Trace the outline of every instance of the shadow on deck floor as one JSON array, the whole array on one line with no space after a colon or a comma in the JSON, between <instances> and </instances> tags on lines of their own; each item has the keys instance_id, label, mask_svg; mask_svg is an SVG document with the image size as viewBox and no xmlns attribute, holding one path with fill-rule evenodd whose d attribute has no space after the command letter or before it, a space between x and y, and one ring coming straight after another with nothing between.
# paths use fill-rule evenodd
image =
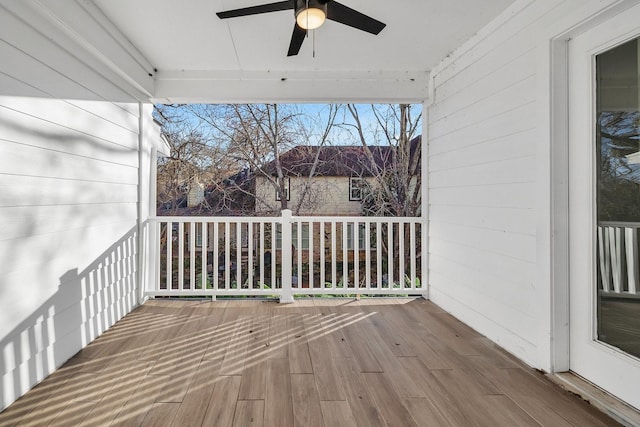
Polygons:
<instances>
[{"instance_id":1,"label":"shadow on deck floor","mask_svg":"<svg viewBox=\"0 0 640 427\"><path fill-rule=\"evenodd\" d=\"M287 306L265 301L220 301L216 302L152 300L133 311L0 415L0 425L177 426L385 426L604 426L617 425L612 419L549 381L546 377L527 367L430 302L421 299L301 300Z\"/></svg>"}]
</instances>

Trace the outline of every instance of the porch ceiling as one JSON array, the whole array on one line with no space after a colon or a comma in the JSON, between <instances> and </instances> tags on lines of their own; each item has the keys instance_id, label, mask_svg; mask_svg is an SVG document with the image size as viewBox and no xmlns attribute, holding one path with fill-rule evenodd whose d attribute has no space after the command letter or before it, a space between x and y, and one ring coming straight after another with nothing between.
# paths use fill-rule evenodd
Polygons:
<instances>
[{"instance_id":1,"label":"porch ceiling","mask_svg":"<svg viewBox=\"0 0 640 427\"><path fill-rule=\"evenodd\" d=\"M293 10L224 20L218 19L214 12L267 3L271 0L198 0L187 2L176 2L172 0L95 0L97 5L157 69L157 97L172 101L199 98L239 97L243 100L259 100L259 94L296 101L302 100L317 101L348 96L366 101L378 97L386 99L397 93L400 98L426 99L428 70L510 4L512 0L454 0L444 2L440 0L396 0L392 2L379 0L341 0L344 4L387 23L386 27L377 37L331 21L315 31L315 59L313 55L313 39L306 39L297 57L286 57L293 26Z\"/></svg>"},{"instance_id":2,"label":"porch ceiling","mask_svg":"<svg viewBox=\"0 0 640 427\"><path fill-rule=\"evenodd\" d=\"M288 58L286 54L293 27L293 11L285 11L253 16L221 20L214 14L219 11L268 3L273 0L192 0L185 2L170 0L31 0L22 4L0 0L0 4L47 37L59 43L70 37L75 44L62 47L87 63L98 59L106 68L95 72L116 74L118 86L137 97L164 102L228 102L273 101L320 102L345 100L356 101L421 101L427 98L427 83L429 70L511 4L514 0L420 0L341 0L343 4L387 23L386 27L377 37L331 21L315 31L315 59L312 54L314 40L306 39L298 56ZM43 24L33 24L44 18Z\"/></svg>"}]
</instances>

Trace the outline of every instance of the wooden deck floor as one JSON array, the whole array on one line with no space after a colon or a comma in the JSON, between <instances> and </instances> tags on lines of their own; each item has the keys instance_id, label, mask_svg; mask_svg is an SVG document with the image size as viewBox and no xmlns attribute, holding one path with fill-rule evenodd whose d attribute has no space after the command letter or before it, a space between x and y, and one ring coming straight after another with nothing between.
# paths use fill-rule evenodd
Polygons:
<instances>
[{"instance_id":1,"label":"wooden deck floor","mask_svg":"<svg viewBox=\"0 0 640 427\"><path fill-rule=\"evenodd\" d=\"M616 423L580 399L552 384L542 375L527 368L428 301L372 299L358 301L323 299L300 301L290 305L253 301L223 301L217 302L152 300L135 310L44 381L0 414L0 425L177 426L403 426L604 426Z\"/></svg>"}]
</instances>

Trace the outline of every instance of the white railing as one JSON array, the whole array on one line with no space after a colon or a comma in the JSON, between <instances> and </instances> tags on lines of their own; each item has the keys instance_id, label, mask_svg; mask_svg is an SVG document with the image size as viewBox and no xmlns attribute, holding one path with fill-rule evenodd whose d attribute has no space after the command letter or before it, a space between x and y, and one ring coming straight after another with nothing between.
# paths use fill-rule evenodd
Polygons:
<instances>
[{"instance_id":1,"label":"white railing","mask_svg":"<svg viewBox=\"0 0 640 427\"><path fill-rule=\"evenodd\" d=\"M601 222L598 227L597 234L598 273L599 290L603 295L625 297L640 297L640 272L638 238L638 232L640 228L640 223L620 222Z\"/></svg>"},{"instance_id":2,"label":"white railing","mask_svg":"<svg viewBox=\"0 0 640 427\"><path fill-rule=\"evenodd\" d=\"M152 258L152 273L145 296L237 296L242 295L279 297L282 302L292 302L294 295L426 295L426 288L421 280L423 245L423 227L421 218L325 217L294 216L286 209L280 217L157 217L149 221L150 246L159 250Z\"/></svg>"}]
</instances>

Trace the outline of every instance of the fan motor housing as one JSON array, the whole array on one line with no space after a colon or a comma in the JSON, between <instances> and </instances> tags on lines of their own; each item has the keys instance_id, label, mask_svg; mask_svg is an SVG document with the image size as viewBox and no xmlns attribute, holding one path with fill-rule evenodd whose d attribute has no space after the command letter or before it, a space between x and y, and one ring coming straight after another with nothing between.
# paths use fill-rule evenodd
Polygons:
<instances>
[{"instance_id":1,"label":"fan motor housing","mask_svg":"<svg viewBox=\"0 0 640 427\"><path fill-rule=\"evenodd\" d=\"M327 3L330 1L324 0L326 1L318 0L295 0L295 16L297 17L298 14L308 8L315 8L320 9L324 12L326 17L327 11Z\"/></svg>"}]
</instances>

